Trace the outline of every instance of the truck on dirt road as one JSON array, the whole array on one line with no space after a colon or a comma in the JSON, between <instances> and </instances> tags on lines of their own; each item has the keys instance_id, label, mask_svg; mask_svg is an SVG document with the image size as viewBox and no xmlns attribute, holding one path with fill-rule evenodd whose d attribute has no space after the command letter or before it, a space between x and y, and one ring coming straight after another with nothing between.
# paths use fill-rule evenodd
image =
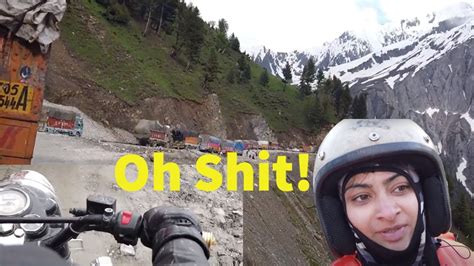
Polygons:
<instances>
[{"instance_id":1,"label":"truck on dirt road","mask_svg":"<svg viewBox=\"0 0 474 266\"><path fill-rule=\"evenodd\" d=\"M133 133L136 138L141 145L160 146L167 146L169 142L170 138L170 131L168 126L164 126L159 123L159 121L151 120L141 119L137 124L134 129Z\"/></svg>"},{"instance_id":2,"label":"truck on dirt road","mask_svg":"<svg viewBox=\"0 0 474 266\"><path fill-rule=\"evenodd\" d=\"M72 111L63 110L55 109L51 109L46 112L46 117L42 117L39 123L39 131L44 131L44 132L64 134L72 136L76 136L81 137L83 133L83 120L81 116Z\"/></svg>"},{"instance_id":3,"label":"truck on dirt road","mask_svg":"<svg viewBox=\"0 0 474 266\"><path fill-rule=\"evenodd\" d=\"M221 139L210 135L204 134L200 134L199 137L200 140L199 149L201 151L213 153L217 153L221 152Z\"/></svg>"}]
</instances>

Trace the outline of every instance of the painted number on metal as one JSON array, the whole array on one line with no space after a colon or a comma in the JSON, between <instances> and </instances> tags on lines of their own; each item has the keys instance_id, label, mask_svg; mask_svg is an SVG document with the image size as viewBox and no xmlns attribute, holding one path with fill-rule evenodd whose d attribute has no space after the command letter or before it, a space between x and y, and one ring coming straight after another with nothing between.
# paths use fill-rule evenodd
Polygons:
<instances>
[{"instance_id":1,"label":"painted number on metal","mask_svg":"<svg viewBox=\"0 0 474 266\"><path fill-rule=\"evenodd\" d=\"M4 81L0 81L0 110L3 111L17 113L29 113L33 102L33 89L26 84Z\"/></svg>"}]
</instances>

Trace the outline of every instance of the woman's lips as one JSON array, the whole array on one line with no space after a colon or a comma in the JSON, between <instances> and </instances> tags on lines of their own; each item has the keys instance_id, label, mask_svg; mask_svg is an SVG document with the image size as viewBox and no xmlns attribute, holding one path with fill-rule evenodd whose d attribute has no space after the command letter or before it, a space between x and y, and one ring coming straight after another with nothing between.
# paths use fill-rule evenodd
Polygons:
<instances>
[{"instance_id":1,"label":"woman's lips","mask_svg":"<svg viewBox=\"0 0 474 266\"><path fill-rule=\"evenodd\" d=\"M391 228L385 229L381 231L378 232L381 237L384 241L391 242L396 242L402 239L405 235L407 227L406 225L399 225L401 226L396 226Z\"/></svg>"}]
</instances>

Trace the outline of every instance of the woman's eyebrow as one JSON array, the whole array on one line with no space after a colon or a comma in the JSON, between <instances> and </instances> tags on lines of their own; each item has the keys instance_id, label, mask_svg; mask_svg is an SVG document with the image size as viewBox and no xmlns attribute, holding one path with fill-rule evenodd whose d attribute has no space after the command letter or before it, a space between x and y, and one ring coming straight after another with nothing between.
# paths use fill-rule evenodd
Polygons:
<instances>
[{"instance_id":1,"label":"woman's eyebrow","mask_svg":"<svg viewBox=\"0 0 474 266\"><path fill-rule=\"evenodd\" d=\"M354 183L356 184L352 184L347 187L346 186L345 192L352 188L368 188L372 187L372 185L363 183ZM403 177L403 175L397 173L383 181L383 184L386 185L390 183L399 177Z\"/></svg>"},{"instance_id":2,"label":"woman's eyebrow","mask_svg":"<svg viewBox=\"0 0 474 266\"><path fill-rule=\"evenodd\" d=\"M362 183L354 183L356 184L352 184L347 187L346 187L345 191L346 193L349 189L354 188L368 188L372 187L371 185Z\"/></svg>"},{"instance_id":3,"label":"woman's eyebrow","mask_svg":"<svg viewBox=\"0 0 474 266\"><path fill-rule=\"evenodd\" d=\"M397 173L387 179L382 182L384 183L382 184L387 185L399 177L403 177L403 175Z\"/></svg>"}]
</instances>

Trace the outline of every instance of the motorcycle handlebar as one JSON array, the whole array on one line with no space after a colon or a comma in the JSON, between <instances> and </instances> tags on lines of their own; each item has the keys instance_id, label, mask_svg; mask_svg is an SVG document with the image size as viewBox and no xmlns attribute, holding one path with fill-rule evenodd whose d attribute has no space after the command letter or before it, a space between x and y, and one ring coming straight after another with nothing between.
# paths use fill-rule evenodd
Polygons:
<instances>
[{"instance_id":1,"label":"motorcycle handlebar","mask_svg":"<svg viewBox=\"0 0 474 266\"><path fill-rule=\"evenodd\" d=\"M56 223L66 223L70 224L56 235L42 242L42 244L48 247L55 248L65 244L70 240L77 237L80 233L88 231L100 231L109 233L113 235L117 242L126 244L135 245L137 244L142 224L142 220L141 215L133 213L129 211L119 211L118 213L114 213L112 209L104 211L104 214L85 214L79 217L71 217L67 218L63 217L0 217L0 223Z\"/></svg>"},{"instance_id":2,"label":"motorcycle handlebar","mask_svg":"<svg viewBox=\"0 0 474 266\"><path fill-rule=\"evenodd\" d=\"M86 214L79 212L82 216L76 217L0 217L0 223L9 223L13 224L26 223L70 224L50 239L43 240L41 244L47 247L53 248L57 248L65 244L70 240L77 237L80 233L88 231L100 231L112 234L118 243L133 245L137 244L142 228L142 216L139 214L135 214L129 211L120 211L116 213L107 209L103 214ZM203 238L209 248L217 242L213 234L209 232L203 232Z\"/></svg>"}]
</instances>

